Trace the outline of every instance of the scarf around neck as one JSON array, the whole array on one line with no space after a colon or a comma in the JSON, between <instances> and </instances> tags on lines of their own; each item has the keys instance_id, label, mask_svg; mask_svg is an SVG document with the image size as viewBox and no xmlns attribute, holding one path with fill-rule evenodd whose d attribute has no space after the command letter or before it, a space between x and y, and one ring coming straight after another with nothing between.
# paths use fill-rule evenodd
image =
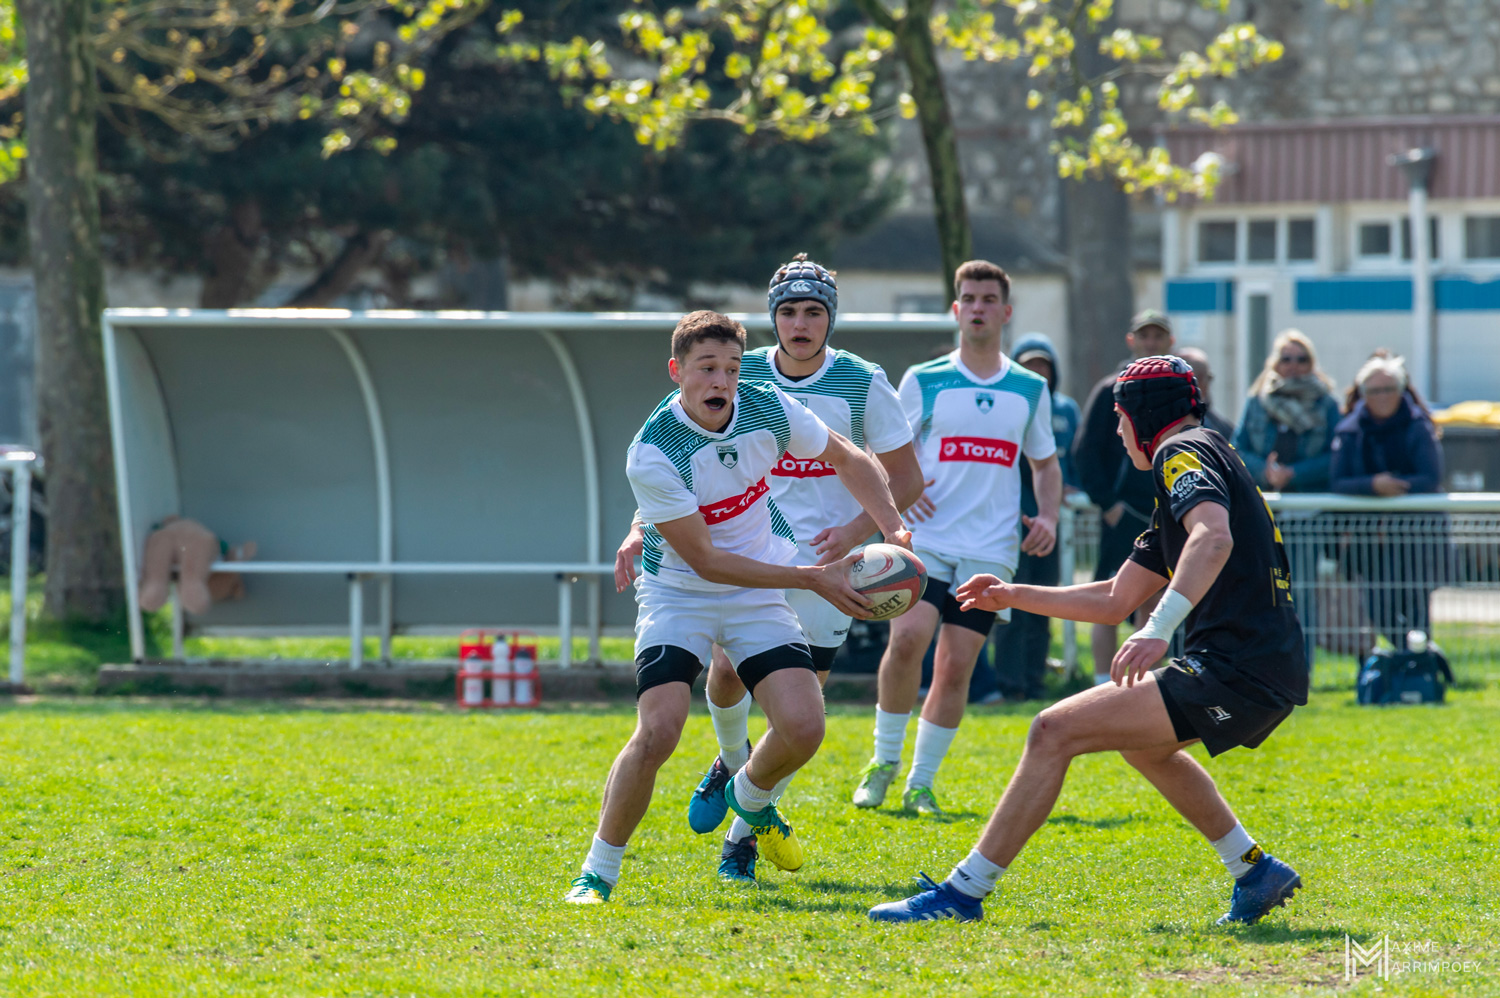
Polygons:
<instances>
[{"instance_id":1,"label":"scarf around neck","mask_svg":"<svg viewBox=\"0 0 1500 998\"><path fill-rule=\"evenodd\" d=\"M1328 393L1327 387L1321 379L1311 374L1284 379L1273 371L1268 376L1260 394L1262 405L1272 420L1300 435L1325 426L1326 416L1321 402Z\"/></svg>"}]
</instances>

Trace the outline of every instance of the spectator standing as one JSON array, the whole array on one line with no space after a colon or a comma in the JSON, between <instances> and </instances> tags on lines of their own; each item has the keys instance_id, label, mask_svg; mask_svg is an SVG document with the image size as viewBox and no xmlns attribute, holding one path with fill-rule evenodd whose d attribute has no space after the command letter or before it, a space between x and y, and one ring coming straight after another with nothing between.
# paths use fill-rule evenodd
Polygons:
<instances>
[{"instance_id":1,"label":"spectator standing","mask_svg":"<svg viewBox=\"0 0 1500 998\"><path fill-rule=\"evenodd\" d=\"M1332 379L1321 370L1313 343L1299 330L1289 328L1278 335L1260 373L1251 385L1233 444L1259 487L1271 492L1321 492L1329 489L1333 434L1341 416ZM1291 571L1294 601L1303 625L1306 659L1311 669L1320 619L1315 588L1321 551L1319 513L1278 513Z\"/></svg>"},{"instance_id":2,"label":"spectator standing","mask_svg":"<svg viewBox=\"0 0 1500 998\"><path fill-rule=\"evenodd\" d=\"M1409 393L1409 379L1402 358L1377 355L1365 363L1354 380L1360 399L1336 427L1332 446L1331 481L1333 492L1387 497L1436 492L1442 477L1442 460L1436 427L1419 401ZM1429 631L1431 591L1439 585L1446 563L1447 517L1440 513L1404 513L1378 518L1368 542L1345 551L1346 570L1364 580L1368 611L1375 626L1396 648L1405 648L1408 630Z\"/></svg>"},{"instance_id":3,"label":"spectator standing","mask_svg":"<svg viewBox=\"0 0 1500 998\"><path fill-rule=\"evenodd\" d=\"M1008 624L1000 625L994 632L994 668L999 691L1007 700L1043 699L1046 661L1051 642L1050 617L1015 609ZM1082 416L1075 400L1059 392L1058 355L1049 337L1040 333L1027 333L1013 345L1011 355L1018 364L1045 378L1052 396L1052 427L1061 462L1065 493L1079 490L1079 484L1070 451ZM1045 556L1022 554L1016 576L1017 584L1058 586L1060 578L1060 550L1055 548ZM1024 517L1036 516L1037 506L1029 466L1022 466L1021 508Z\"/></svg>"},{"instance_id":4,"label":"spectator standing","mask_svg":"<svg viewBox=\"0 0 1500 998\"><path fill-rule=\"evenodd\" d=\"M1252 384L1233 443L1259 487L1272 491L1314 492L1328 490L1333 429L1340 419L1333 381L1320 368L1313 343L1299 330L1289 329L1279 334L1260 374Z\"/></svg>"},{"instance_id":5,"label":"spectator standing","mask_svg":"<svg viewBox=\"0 0 1500 998\"><path fill-rule=\"evenodd\" d=\"M1118 435L1113 390L1117 375L1111 373L1094 386L1084 407L1079 433L1072 451L1081 486L1101 512L1100 548L1094 579L1100 581L1113 578L1132 551L1135 538L1149 527L1156 499L1152 472L1136 470ZM1169 317L1157 310L1146 309L1133 316L1125 341L1132 354L1120 367L1132 360L1170 353L1175 346ZM1096 685L1110 681L1110 669L1117 647L1117 626L1094 623L1090 637ZM1142 622L1155 606L1149 601L1135 615Z\"/></svg>"},{"instance_id":6,"label":"spectator standing","mask_svg":"<svg viewBox=\"0 0 1500 998\"><path fill-rule=\"evenodd\" d=\"M1227 443L1233 439L1235 432L1234 424L1222 416L1212 408L1212 385L1214 378L1210 361L1206 352L1196 347L1182 347L1176 353L1183 358L1192 368L1205 404L1209 407L1204 416L1202 424L1205 428L1212 429L1224 437Z\"/></svg>"}]
</instances>

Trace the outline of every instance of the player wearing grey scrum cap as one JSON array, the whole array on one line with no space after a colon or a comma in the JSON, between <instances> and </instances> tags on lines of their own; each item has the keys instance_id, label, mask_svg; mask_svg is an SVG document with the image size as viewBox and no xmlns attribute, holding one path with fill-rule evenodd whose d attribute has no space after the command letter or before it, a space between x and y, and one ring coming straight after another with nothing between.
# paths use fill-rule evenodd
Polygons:
<instances>
[{"instance_id":1,"label":"player wearing grey scrum cap","mask_svg":"<svg viewBox=\"0 0 1500 998\"><path fill-rule=\"evenodd\" d=\"M886 472L897 507L904 508L921 494L922 480L909 428L898 397L881 369L851 353L828 346L839 304L835 274L801 254L775 271L768 288L768 305L778 344L745 353L740 370L741 380L771 383L807 407L836 432L873 453ZM768 477L772 500L796 544L796 562L803 565L826 564L842 557L874 533L874 524L830 469L810 455L787 452ZM718 829L726 816L724 786L748 753L747 723L752 699L723 654L716 649L705 690L721 753L689 801L688 822L701 835ZM851 618L821 598L788 589L787 598L798 617L820 679L825 681L833 658L847 635ZM784 870L788 859L775 838L758 841L743 818L735 818L721 850L720 876L731 881L752 883L759 850ZM627 584L639 546L634 529L617 556L617 584ZM778 799L786 787L785 781L772 791Z\"/></svg>"}]
</instances>

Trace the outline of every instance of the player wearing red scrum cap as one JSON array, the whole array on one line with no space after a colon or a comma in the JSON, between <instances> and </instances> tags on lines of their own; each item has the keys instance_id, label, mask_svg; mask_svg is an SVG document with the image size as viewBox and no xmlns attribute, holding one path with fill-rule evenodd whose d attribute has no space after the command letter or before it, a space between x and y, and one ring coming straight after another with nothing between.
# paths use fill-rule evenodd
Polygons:
<instances>
[{"instance_id":1,"label":"player wearing red scrum cap","mask_svg":"<svg viewBox=\"0 0 1500 998\"><path fill-rule=\"evenodd\" d=\"M1097 686L1053 705L1035 718L1020 762L975 848L941 884L926 880L927 889L908 899L872 908L870 918L882 921L982 918L982 900L1053 810L1072 758L1092 752L1119 751L1214 847L1235 881L1229 912L1218 921L1251 923L1288 900L1302 882L1294 869L1263 851L1242 828L1206 770L1183 750L1200 740L1212 757L1237 746L1256 748L1308 695L1300 625L1294 612L1286 557L1272 515L1239 457L1218 432L1201 427L1204 404L1191 368L1177 356L1138 359L1121 373L1114 388L1119 433L1134 465L1153 474L1157 504L1151 527L1138 538L1128 561L1108 580L1058 589L1012 585L990 576L975 576L957 591L965 606L996 610L1009 607L1087 622L1118 623L1164 586L1166 591L1147 624L1128 639L1112 661L1112 685ZM1169 637L1185 621L1185 654L1161 669L1148 669L1165 654Z\"/></svg>"}]
</instances>

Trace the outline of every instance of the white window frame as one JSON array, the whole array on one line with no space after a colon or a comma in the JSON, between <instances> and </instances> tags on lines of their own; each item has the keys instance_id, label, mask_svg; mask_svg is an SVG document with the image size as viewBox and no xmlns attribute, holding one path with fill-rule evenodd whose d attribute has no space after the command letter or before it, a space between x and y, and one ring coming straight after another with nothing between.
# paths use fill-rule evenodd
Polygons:
<instances>
[{"instance_id":1,"label":"white window frame","mask_svg":"<svg viewBox=\"0 0 1500 998\"><path fill-rule=\"evenodd\" d=\"M1224 274L1245 272L1268 275L1282 271L1301 274L1319 272L1323 267L1328 248L1327 235L1330 223L1321 205L1299 204L1248 208L1233 214L1220 211L1208 211L1188 214L1187 243L1183 272L1202 274ZM1233 222L1236 226L1236 247L1234 261L1201 261L1199 257L1201 224L1213 222ZM1313 220L1314 228L1314 257L1306 260L1289 260L1287 255L1289 244L1289 223L1292 218ZM1276 226L1274 260L1248 260L1250 222L1274 221Z\"/></svg>"},{"instance_id":2,"label":"white window frame","mask_svg":"<svg viewBox=\"0 0 1500 998\"><path fill-rule=\"evenodd\" d=\"M1467 252L1467 223L1470 218L1500 218L1500 207L1488 208L1468 206L1459 213L1456 229L1459 244L1457 248L1456 260L1466 267L1500 267L1500 255L1489 257L1468 257Z\"/></svg>"},{"instance_id":3,"label":"white window frame","mask_svg":"<svg viewBox=\"0 0 1500 998\"><path fill-rule=\"evenodd\" d=\"M1208 272L1227 272L1237 269L1241 264L1244 254L1245 227L1241 216L1216 213L1192 216L1190 228L1190 253L1191 269ZM1200 247L1201 229L1204 224L1226 222L1236 224L1234 259L1223 261L1203 261L1200 256Z\"/></svg>"},{"instance_id":4,"label":"white window frame","mask_svg":"<svg viewBox=\"0 0 1500 998\"><path fill-rule=\"evenodd\" d=\"M1409 267L1409 261L1402 261L1400 250L1400 222L1405 213L1383 208L1375 210L1351 210L1348 226L1350 270L1382 270L1405 269ZM1385 224L1389 231L1389 250L1383 254L1362 254L1361 249L1361 227L1374 224Z\"/></svg>"}]
</instances>

